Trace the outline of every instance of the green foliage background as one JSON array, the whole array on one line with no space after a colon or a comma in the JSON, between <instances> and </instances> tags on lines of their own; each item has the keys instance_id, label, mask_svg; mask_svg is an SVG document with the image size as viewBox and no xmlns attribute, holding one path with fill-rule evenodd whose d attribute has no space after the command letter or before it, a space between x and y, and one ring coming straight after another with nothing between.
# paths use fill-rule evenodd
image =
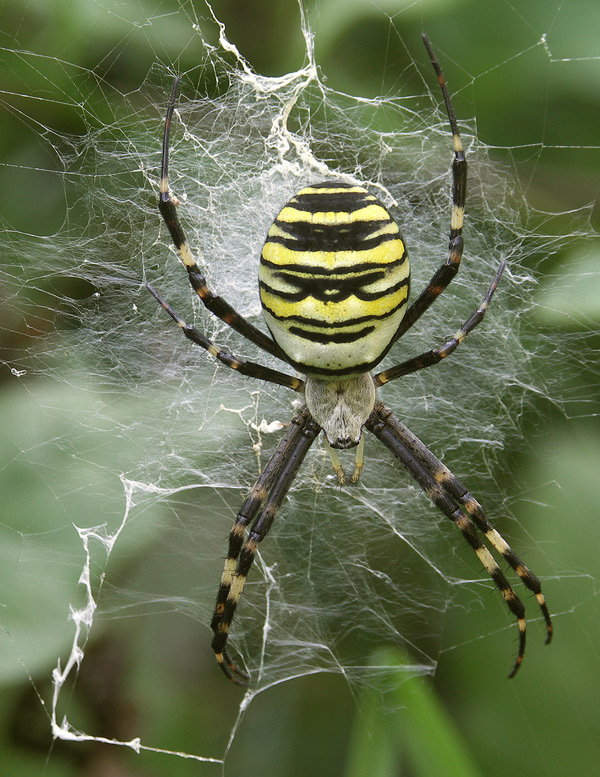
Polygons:
<instances>
[{"instance_id":1,"label":"green foliage background","mask_svg":"<svg viewBox=\"0 0 600 777\"><path fill-rule=\"evenodd\" d=\"M528 491L515 497L514 515L533 538L553 537L548 553L557 567L541 571L556 620L556 642L541 651L539 629L532 628L526 666L513 683L504 677L506 631L498 637L497 611L455 612L445 623L447 642L461 648L442 654L435 679L411 680L399 689L391 707L402 711L386 714L377 697L354 699L341 677L318 675L278 686L256 698L236 737L227 762L227 774L364 776L411 775L600 775L597 698L600 694L599 627L597 591L599 528L595 481L600 465L598 425L598 372L589 356L597 348L600 313L599 250L597 242L574 246L543 265L548 278L538 289L548 302L539 324L582 334L577 345L586 356L564 389L569 419L546 403L521 420L526 434L534 436L536 445L507 456L507 473L519 471ZM532 0L516 5L485 0L379 0L322 0L312 18L318 63L332 88L369 97L391 93L411 59L424 60L419 34L426 30L442 59L460 117L476 116L479 137L516 165L534 208L563 213L597 202L600 167L597 120L600 113L600 10L593 2ZM3 223L12 229L49 235L63 226L65 198L54 176L41 172L55 164L47 145L39 142L40 126L66 134L84 131L68 101L52 101L52 92L72 89L61 60L100 72L123 92L136 91L156 59L187 69L196 61L193 46L180 51L189 20L174 0L104 5L93 0L11 1L0 8L2 46L57 58L41 64L38 84L13 65L0 71L7 111L0 127ZM200 677L192 655L182 656L172 674L164 673L164 658L153 650L159 635L147 632L135 635L136 655L118 661L110 635L103 634L90 648L85 662L115 674L110 721L86 699L94 698L94 678L83 669L72 696L94 732L106 727L122 738L143 731L143 739L221 756L239 703L238 691L227 686L211 664ZM218 773L221 766L94 745L58 744L51 751L47 721L27 672L44 693L58 646L44 639L43 620L62 617L52 610L32 618L43 581L32 584L30 607L23 602L23 621L30 619L32 651L24 668L17 662L0 668L0 760L3 775L200 775ZM260 73L277 76L302 65L303 47L294 0L224 0L213 4L231 39ZM5 442L0 461L4 526L26 532L51 530L52 518L31 487L32 473L14 468L12 446L35 445L34 429L44 423L28 401L32 388L26 378L15 393L12 378L0 373L0 421ZM12 531L3 534L0 604L20 552ZM571 228L567 216L549 222L558 234ZM132 641L131 626L118 625L119 639ZM0 329L17 336L0 308ZM80 468L72 473L73 491L86 475ZM539 38L548 32L553 62ZM372 657L401 664L402 656ZM598 227L598 206L591 209L591 221ZM586 279L574 287L571 276ZM10 257L10 238L3 249Z\"/></svg>"}]
</instances>

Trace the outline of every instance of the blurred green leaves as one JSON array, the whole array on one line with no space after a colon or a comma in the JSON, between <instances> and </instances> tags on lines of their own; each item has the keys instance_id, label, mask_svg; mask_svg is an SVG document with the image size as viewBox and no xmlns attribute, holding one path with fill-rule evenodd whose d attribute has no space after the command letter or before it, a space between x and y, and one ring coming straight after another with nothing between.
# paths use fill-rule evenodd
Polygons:
<instances>
[{"instance_id":1,"label":"blurred green leaves","mask_svg":"<svg viewBox=\"0 0 600 777\"><path fill-rule=\"evenodd\" d=\"M600 245L597 240L594 244L577 245L564 254L564 261L555 268L552 277L543 277L538 296L539 305L536 309L536 318L540 324L556 327L566 330L576 330L587 331L600 327Z\"/></svg>"},{"instance_id":2,"label":"blurred green leaves","mask_svg":"<svg viewBox=\"0 0 600 777\"><path fill-rule=\"evenodd\" d=\"M397 674L390 676L390 686L384 695L373 690L366 690L359 699L357 715L349 746L344 777L396 777L400 774L408 773L420 777L433 777L438 774L447 777L482 777L483 773L479 770L457 725L433 688L430 678L410 675L406 672L407 660L398 650L389 649L378 653L371 658L374 666L397 667Z\"/></svg>"}]
</instances>

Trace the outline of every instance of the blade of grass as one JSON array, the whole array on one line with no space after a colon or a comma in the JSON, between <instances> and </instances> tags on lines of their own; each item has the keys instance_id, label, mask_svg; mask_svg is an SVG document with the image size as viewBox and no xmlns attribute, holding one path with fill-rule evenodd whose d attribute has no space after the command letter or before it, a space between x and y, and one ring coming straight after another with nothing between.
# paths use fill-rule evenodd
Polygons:
<instances>
[{"instance_id":1,"label":"blade of grass","mask_svg":"<svg viewBox=\"0 0 600 777\"><path fill-rule=\"evenodd\" d=\"M344 777L400 777L403 764L410 764L410 773L422 777L483 777L460 732L450 714L436 694L428 677L416 676L408 669L409 663L399 650L386 650L373 655L372 666L385 667L390 679L390 686L382 693L372 689L366 690L359 700L359 711L351 738L346 768Z\"/></svg>"}]
</instances>

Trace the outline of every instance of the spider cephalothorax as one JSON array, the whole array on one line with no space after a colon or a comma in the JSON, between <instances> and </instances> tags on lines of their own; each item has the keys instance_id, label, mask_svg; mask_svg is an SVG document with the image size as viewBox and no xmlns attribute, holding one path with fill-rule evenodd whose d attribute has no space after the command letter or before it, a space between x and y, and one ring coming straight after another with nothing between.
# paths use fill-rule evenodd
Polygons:
<instances>
[{"instance_id":1,"label":"spider cephalothorax","mask_svg":"<svg viewBox=\"0 0 600 777\"><path fill-rule=\"evenodd\" d=\"M376 389L390 381L435 364L452 352L483 319L506 263L502 261L480 306L447 342L378 373L371 373L399 337L410 328L441 294L459 269L463 250L462 234L467 174L466 161L450 96L439 63L426 36L422 36L440 85L454 141L452 209L448 256L415 301L408 306L409 268L404 241L389 211L364 187L345 181L328 181L308 186L293 196L274 219L263 249L259 271L260 297L271 337L240 316L230 304L209 290L184 235L168 185L169 135L178 82L176 78L165 121L159 207L186 270L190 283L207 309L264 351L297 369L304 379L229 354L183 320L153 288L149 290L192 342L201 346L223 364L247 376L278 384L303 394L305 403L288 427L277 448L238 513L230 535L228 552L212 621L213 647L220 668L231 681L244 685L248 677L230 658L226 648L229 629L259 543L264 539L311 444L323 429L332 463L341 484L347 480L336 449L357 447L351 482L357 482L363 465L364 429L374 434L411 474L437 508L455 523L501 592L519 627L519 649L510 677L516 673L524 657L526 630L525 609L491 552L499 554L535 596L546 623L548 643L552 637L552 624L540 583L487 519L480 504L445 466L376 396Z\"/></svg>"}]
</instances>

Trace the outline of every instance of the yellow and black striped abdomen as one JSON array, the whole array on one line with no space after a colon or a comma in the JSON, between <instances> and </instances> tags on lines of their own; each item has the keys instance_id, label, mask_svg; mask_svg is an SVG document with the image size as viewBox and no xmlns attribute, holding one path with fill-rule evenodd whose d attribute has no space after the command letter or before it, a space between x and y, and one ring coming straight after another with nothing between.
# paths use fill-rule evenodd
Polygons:
<instances>
[{"instance_id":1,"label":"yellow and black striped abdomen","mask_svg":"<svg viewBox=\"0 0 600 777\"><path fill-rule=\"evenodd\" d=\"M375 366L383 357L404 314L408 297L410 272L406 250L398 228L386 208L362 187L339 182L326 182L302 189L281 210L270 229L262 253L259 271L260 296L266 321L274 338L296 368L302 373L322 378L363 373Z\"/></svg>"}]
</instances>

